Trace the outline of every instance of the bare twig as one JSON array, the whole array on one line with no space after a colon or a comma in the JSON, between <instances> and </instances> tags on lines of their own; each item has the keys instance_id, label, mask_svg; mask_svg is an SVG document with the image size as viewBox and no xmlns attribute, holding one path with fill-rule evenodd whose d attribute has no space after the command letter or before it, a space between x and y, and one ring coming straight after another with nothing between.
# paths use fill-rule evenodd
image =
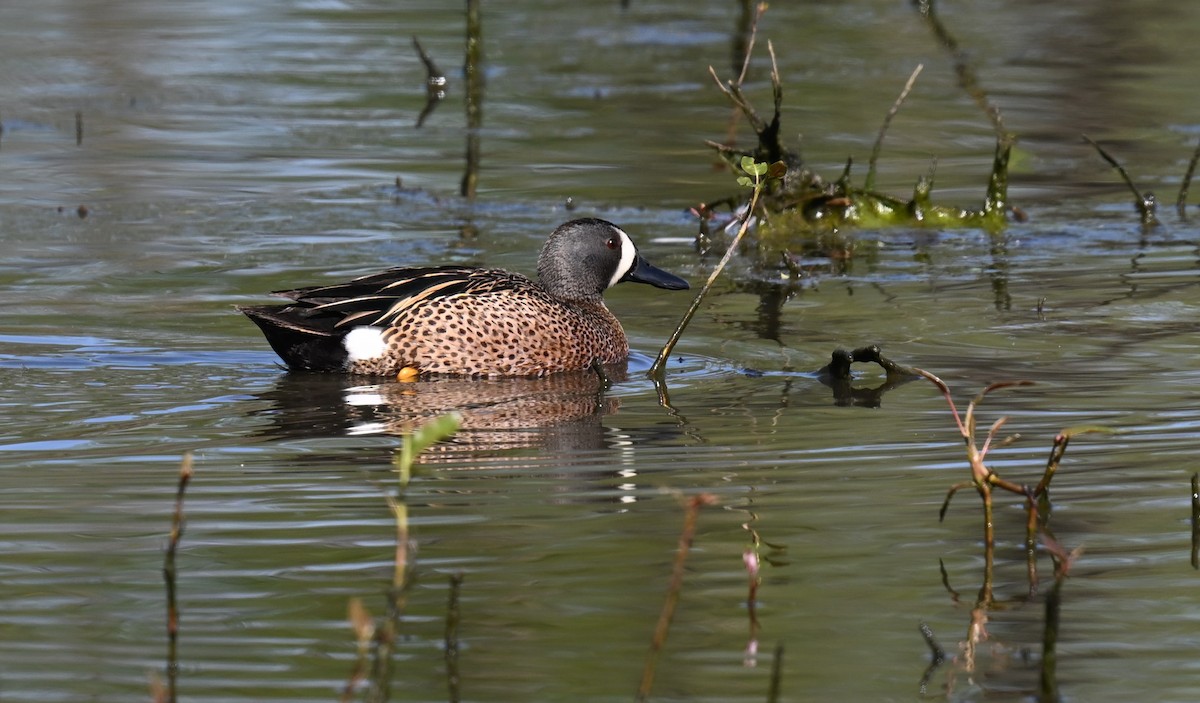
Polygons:
<instances>
[{"instance_id":1,"label":"bare twig","mask_svg":"<svg viewBox=\"0 0 1200 703\"><path fill-rule=\"evenodd\" d=\"M745 652L744 665L748 667L756 666L760 625L757 616L757 592L761 582L761 578L759 574L760 564L757 535L751 530L755 542L754 546L748 547L743 551L743 559L749 579L749 589L747 599L747 608L749 619L749 635Z\"/></svg>"},{"instance_id":2,"label":"bare twig","mask_svg":"<svg viewBox=\"0 0 1200 703\"><path fill-rule=\"evenodd\" d=\"M873 191L875 182L877 160L880 153L885 135L892 121L914 86L917 78L923 70L923 64L918 64L906 82L902 90L885 116L872 150L863 189L867 191Z\"/></svg>"},{"instance_id":3,"label":"bare twig","mask_svg":"<svg viewBox=\"0 0 1200 703\"><path fill-rule=\"evenodd\" d=\"M749 35L740 72L736 82L738 86L743 85L747 74L756 40L758 23L768 7L767 2L761 2L757 4L754 12Z\"/></svg>"},{"instance_id":4,"label":"bare twig","mask_svg":"<svg viewBox=\"0 0 1200 703\"><path fill-rule=\"evenodd\" d=\"M1200 162L1200 140L1197 145L1188 164L1185 174L1182 181L1176 204L1178 215L1183 220L1187 220L1186 209L1186 202L1191 181L1194 175L1199 160Z\"/></svg>"},{"instance_id":5,"label":"bare twig","mask_svg":"<svg viewBox=\"0 0 1200 703\"><path fill-rule=\"evenodd\" d=\"M1154 226L1159 224L1156 213L1157 202L1153 194L1147 192L1143 194L1136 186L1124 167L1095 141L1088 136L1083 134L1083 139L1097 150L1100 156L1116 170L1135 198L1135 207L1139 214L1141 222L1146 227Z\"/></svg>"}]
</instances>

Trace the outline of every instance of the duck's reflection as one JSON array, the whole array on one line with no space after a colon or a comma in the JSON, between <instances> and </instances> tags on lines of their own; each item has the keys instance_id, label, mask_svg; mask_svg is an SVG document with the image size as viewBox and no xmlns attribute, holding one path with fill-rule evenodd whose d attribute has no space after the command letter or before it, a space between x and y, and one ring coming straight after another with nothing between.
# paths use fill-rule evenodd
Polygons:
<instances>
[{"instance_id":1,"label":"duck's reflection","mask_svg":"<svg viewBox=\"0 0 1200 703\"><path fill-rule=\"evenodd\" d=\"M457 449L475 453L534 448L565 452L602 449L614 443L600 418L618 411L619 399L605 395L606 383L627 380L626 364L605 366L603 378L596 370L556 374L541 378L470 379L464 378L431 378L410 382L314 373L286 373L261 397L272 405L262 413L273 421L264 433L277 437L304 439L325 436L405 435L432 418L455 410L462 416L461 429L454 442Z\"/></svg>"}]
</instances>

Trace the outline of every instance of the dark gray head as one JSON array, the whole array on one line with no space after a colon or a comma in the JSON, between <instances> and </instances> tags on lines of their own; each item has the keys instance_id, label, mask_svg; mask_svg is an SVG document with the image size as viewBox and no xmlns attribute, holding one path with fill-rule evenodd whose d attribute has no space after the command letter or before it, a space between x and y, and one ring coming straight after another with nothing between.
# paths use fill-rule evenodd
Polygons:
<instances>
[{"instance_id":1,"label":"dark gray head","mask_svg":"<svg viewBox=\"0 0 1200 703\"><path fill-rule=\"evenodd\" d=\"M587 218L570 221L561 225L551 234L540 255L538 263L538 275L541 283L546 290L557 297L572 300L599 298L606 289L623 281L640 282L671 290L687 289L689 285L685 280L649 264L639 253L628 235L614 224L601 219Z\"/></svg>"}]
</instances>

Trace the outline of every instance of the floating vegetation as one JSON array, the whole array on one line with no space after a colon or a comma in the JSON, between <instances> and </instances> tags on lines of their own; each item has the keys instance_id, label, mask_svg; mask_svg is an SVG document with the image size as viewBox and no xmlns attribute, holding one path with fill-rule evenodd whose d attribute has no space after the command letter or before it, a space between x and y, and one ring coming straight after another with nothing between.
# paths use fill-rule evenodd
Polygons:
<instances>
[{"instance_id":1,"label":"floating vegetation","mask_svg":"<svg viewBox=\"0 0 1200 703\"><path fill-rule=\"evenodd\" d=\"M919 10L954 57L961 84L987 114L998 136L984 203L977 210L944 205L933 202L934 168L916 181L911 197L899 197L875 191L876 166L886 132L912 88L924 65L917 65L885 116L874 144L863 185L855 185L851 177L853 160L849 158L841 175L830 182L805 165L800 153L784 146L780 139L783 90L773 46L769 41L773 106L771 119L764 119L746 96L743 86L754 42L750 40L742 69L738 77L722 81L710 65L709 71L717 86L746 120L756 137L754 149L745 150L712 141L705 142L737 173L745 157L757 162L782 162L787 168L787 177L769 185L757 210L735 202L737 212L750 209L758 220L758 252L761 260L774 261L798 248L842 250L848 257L854 244L835 237L843 227L931 226L944 228L973 227L996 233L1007 225L1009 159L1015 139L1005 128L998 108L990 102L953 38L934 14L932 1L917 2ZM714 206L704 203L694 210L701 218L701 234L707 237ZM766 5L759 5L760 16Z\"/></svg>"}]
</instances>

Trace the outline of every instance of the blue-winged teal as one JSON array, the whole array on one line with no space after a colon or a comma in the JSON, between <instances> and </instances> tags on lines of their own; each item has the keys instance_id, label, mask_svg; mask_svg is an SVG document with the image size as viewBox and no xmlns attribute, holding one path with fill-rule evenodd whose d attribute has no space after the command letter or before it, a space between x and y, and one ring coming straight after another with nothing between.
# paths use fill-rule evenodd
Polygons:
<instances>
[{"instance_id":1,"label":"blue-winged teal","mask_svg":"<svg viewBox=\"0 0 1200 703\"><path fill-rule=\"evenodd\" d=\"M624 361L630 351L621 325L602 300L604 290L626 280L673 290L689 288L685 280L646 263L625 231L601 219L579 219L562 224L552 233L538 257L538 281L505 270L447 266L391 269L340 284L274 292L293 301L289 304L238 308L262 329L269 343L290 369L389 375L410 367L420 372L484 376L530 376Z\"/></svg>"}]
</instances>

